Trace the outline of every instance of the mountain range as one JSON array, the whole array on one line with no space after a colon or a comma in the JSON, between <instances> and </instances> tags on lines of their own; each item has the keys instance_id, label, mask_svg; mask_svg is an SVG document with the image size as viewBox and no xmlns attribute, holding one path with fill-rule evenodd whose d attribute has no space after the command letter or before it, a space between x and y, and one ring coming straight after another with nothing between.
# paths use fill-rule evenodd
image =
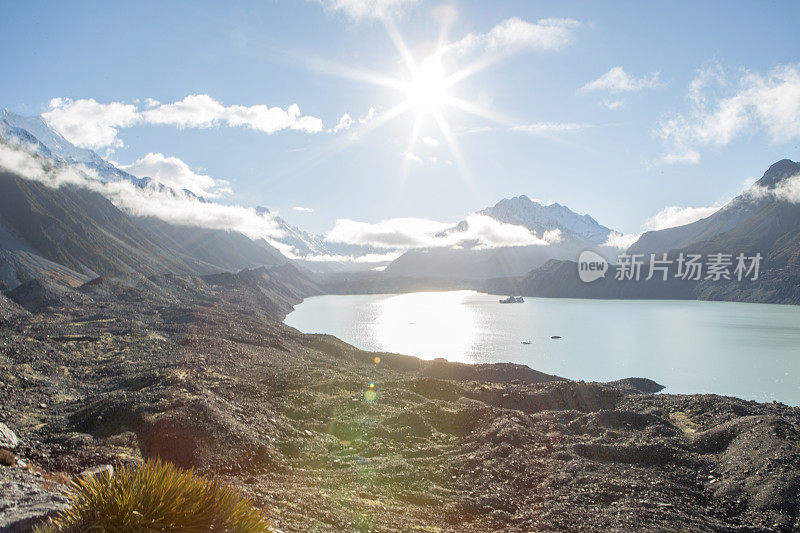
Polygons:
<instances>
[{"instance_id":1,"label":"mountain range","mask_svg":"<svg viewBox=\"0 0 800 533\"><path fill-rule=\"evenodd\" d=\"M462 279L485 279L499 276L519 276L553 259L575 259L582 250L591 249L612 260L620 250L606 244L614 231L598 223L590 215L581 215L558 203L546 205L522 195L517 197L502 200L493 206L478 212L499 222L524 227L537 237L543 240L545 244L525 246L506 246L493 248L467 247L441 247L408 251L388 266L386 272L397 276L420 277L446 277ZM469 228L469 222L465 220L459 223L451 232L466 232Z\"/></svg>"},{"instance_id":2,"label":"mountain range","mask_svg":"<svg viewBox=\"0 0 800 533\"><path fill-rule=\"evenodd\" d=\"M519 277L500 277L489 281L482 287L489 291L537 296L603 298L664 298L705 299L800 304L800 195L800 163L785 159L773 164L755 184L711 215L688 225L644 233L625 253L640 254L647 260L651 254L667 254L668 259L674 260L681 254L699 254L705 257L719 253L737 255L742 253L749 257L762 254L758 280L716 280L683 281L672 278L665 282L655 278L648 282L613 279L613 273L591 283L584 283L579 280L577 263L573 261L551 261ZM642 269L642 278L647 277L648 267Z\"/></svg>"},{"instance_id":3,"label":"mountain range","mask_svg":"<svg viewBox=\"0 0 800 533\"><path fill-rule=\"evenodd\" d=\"M626 251L631 254L728 253L763 254L762 279L745 286L742 282L635 284L618 284L610 277L587 285L578 281L575 259L583 250L592 249L613 263L620 250L608 244L615 231L558 203L545 205L524 195L501 200L433 236L454 245L408 250L392 261L368 260L389 250L365 245L330 242L324 236L299 229L263 207L254 208L253 215L274 223L281 236L268 240L225 229L212 229L187 222L144 215L121 208L95 188L66 183L57 187L5 170L0 173L0 285L8 291L31 280L45 278L65 286L78 286L98 277L134 273L146 276L168 272L193 275L205 275L293 263L310 271L334 275L333 291L378 291L384 286L403 291L403 287L474 287L502 293L548 296L648 298L703 298L792 303L800 303L800 187L797 182L800 165L787 159L774 163L752 187L708 217L683 226L645 233ZM149 194L172 196L218 208L187 190L173 190L150 177L134 177L92 151L74 146L36 117L22 117L4 110L0 112L0 144L25 151L51 171L74 168L102 183L128 183ZM526 230L537 243L523 246L473 244L470 240L474 215Z\"/></svg>"},{"instance_id":4,"label":"mountain range","mask_svg":"<svg viewBox=\"0 0 800 533\"><path fill-rule=\"evenodd\" d=\"M551 241L547 246L523 246L481 249L464 246L453 249L438 248L408 251L395 261L390 261L393 250L368 245L331 242L321 235L301 230L261 205L254 210L258 216L268 215L281 235L268 241L250 243L235 232L206 229L128 213L125 219L132 228L109 230L117 242L108 249L115 249L122 241L152 266L144 271L168 269L184 272L205 273L222 269L268 266L280 260L274 246L278 246L298 264L317 272L355 272L387 267L388 275L480 279L499 273L496 266L502 265L500 272L509 275L522 274L552 258L570 258L583 248L600 246L612 231L586 215L580 215L559 204L543 205L524 196L504 200L477 213L500 222L524 227L534 236ZM105 183L128 182L151 194L184 197L201 202L208 201L185 189L176 191L147 176L134 176L102 158L92 150L76 147L51 128L39 117L25 117L3 110L0 114L0 139L12 146L20 147L58 167L75 167ZM13 253L6 253L8 267L2 269L4 283L13 284L14 271L39 270L54 273L64 253L35 253L36 248L12 230L15 223L22 224L27 216L34 216L35 206L31 206L31 213L15 212L13 219L5 222L8 243L13 243ZM111 253L108 259L114 268L91 269L96 260L82 262L66 261L70 279L76 280L102 272L125 270L137 261L117 259L126 255ZM85 204L102 203L99 195L89 195L81 201L73 195L66 202L85 213L90 212ZM469 222L464 220L436 237L458 235L469 230ZM15 183L16 193L23 196L33 194L29 184ZM40 187L35 193L43 197L62 192L70 197L70 191L49 191ZM131 247L131 240L141 243L143 239L148 241L145 252ZM60 201L54 196L48 201L55 205ZM98 221L82 220L90 226ZM102 211L110 206L94 206Z\"/></svg>"}]
</instances>

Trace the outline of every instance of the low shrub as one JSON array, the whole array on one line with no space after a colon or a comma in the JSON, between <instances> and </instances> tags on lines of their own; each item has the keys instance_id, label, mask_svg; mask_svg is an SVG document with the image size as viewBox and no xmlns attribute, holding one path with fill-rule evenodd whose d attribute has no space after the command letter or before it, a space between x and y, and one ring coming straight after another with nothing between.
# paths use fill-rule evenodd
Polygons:
<instances>
[{"instance_id":1,"label":"low shrub","mask_svg":"<svg viewBox=\"0 0 800 533\"><path fill-rule=\"evenodd\" d=\"M192 470L184 470L170 463L152 459L141 466L119 468L113 474L104 472L79 479L70 483L69 494L72 505L38 529L36 533L61 533L85 531L124 532L137 531L202 531L265 532L270 530L264 513L258 510L235 489L217 480L195 475Z\"/></svg>"}]
</instances>

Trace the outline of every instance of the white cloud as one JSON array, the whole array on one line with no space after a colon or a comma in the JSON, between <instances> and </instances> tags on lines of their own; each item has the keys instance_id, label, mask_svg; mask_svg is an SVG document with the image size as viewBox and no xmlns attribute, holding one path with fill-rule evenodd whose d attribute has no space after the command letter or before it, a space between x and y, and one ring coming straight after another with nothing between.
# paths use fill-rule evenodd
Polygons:
<instances>
[{"instance_id":1,"label":"white cloud","mask_svg":"<svg viewBox=\"0 0 800 533\"><path fill-rule=\"evenodd\" d=\"M162 104L150 98L144 100L145 111L139 111L135 105L118 102L103 104L91 99L72 100L67 98L55 98L50 101L49 110L41 115L46 123L69 141L78 146L96 149L107 147L121 147L124 143L117 137L120 128L126 128L141 123L174 125L180 128L208 128L223 125L234 127L244 127L270 134L287 129L303 131L309 133L317 133L323 131L323 123L319 118L312 116L302 116L296 103L285 108L262 105L245 106L237 105L225 106L206 94L187 95L183 100L168 104Z\"/></svg>"},{"instance_id":2,"label":"white cloud","mask_svg":"<svg viewBox=\"0 0 800 533\"><path fill-rule=\"evenodd\" d=\"M486 33L470 33L461 39L446 46L444 51L464 55L475 51L495 53L506 53L524 49L552 51L561 49L572 43L575 29L582 25L579 21L571 19L548 18L530 22L515 17L504 20Z\"/></svg>"},{"instance_id":3,"label":"white cloud","mask_svg":"<svg viewBox=\"0 0 800 533\"><path fill-rule=\"evenodd\" d=\"M320 132L323 128L321 119L311 116L301 116L299 106L292 104L286 109L261 105L245 106L237 105L225 106L206 94L187 95L182 101L161 105L142 113L146 122L154 124L168 124L183 128L187 127L208 128L225 124L232 127L246 127L269 134L286 129L300 130L310 133Z\"/></svg>"},{"instance_id":4,"label":"white cloud","mask_svg":"<svg viewBox=\"0 0 800 533\"><path fill-rule=\"evenodd\" d=\"M415 163L421 163L424 161L418 156L411 151L407 151L402 154L407 161Z\"/></svg>"},{"instance_id":5,"label":"white cloud","mask_svg":"<svg viewBox=\"0 0 800 533\"><path fill-rule=\"evenodd\" d=\"M402 250L419 248L464 247L483 249L512 246L547 245L560 239L560 235L550 233L543 238L538 237L523 226L502 223L486 215L472 214L466 218L466 224L456 224L425 219L411 218L389 219L373 224L344 219L337 220L333 228L326 236L327 241L389 249Z\"/></svg>"},{"instance_id":6,"label":"white cloud","mask_svg":"<svg viewBox=\"0 0 800 533\"><path fill-rule=\"evenodd\" d=\"M581 88L581 92L602 91L606 91L610 93L634 92L650 88L656 88L663 87L662 83L659 79L659 72L655 72L648 77L637 78L625 72L622 66L618 66L612 68L598 78L588 83Z\"/></svg>"},{"instance_id":7,"label":"white cloud","mask_svg":"<svg viewBox=\"0 0 800 533\"><path fill-rule=\"evenodd\" d=\"M783 179L772 188L762 187L757 185L749 188L744 194L755 199L770 197L779 200L787 201L791 203L800 203L800 174Z\"/></svg>"},{"instance_id":8,"label":"white cloud","mask_svg":"<svg viewBox=\"0 0 800 533\"><path fill-rule=\"evenodd\" d=\"M719 210L723 206L720 204L712 206L693 207L667 206L652 217L648 218L645 224L648 230L655 231L685 225L707 217Z\"/></svg>"},{"instance_id":9,"label":"white cloud","mask_svg":"<svg viewBox=\"0 0 800 533\"><path fill-rule=\"evenodd\" d=\"M308 207L296 206L292 208L294 211L303 212L315 212L314 208Z\"/></svg>"},{"instance_id":10,"label":"white cloud","mask_svg":"<svg viewBox=\"0 0 800 533\"><path fill-rule=\"evenodd\" d=\"M379 253L370 253L358 256L351 256L328 254L307 255L300 258L304 261L317 262L361 263L371 263L390 262L398 258L403 253L398 251L377 254Z\"/></svg>"},{"instance_id":11,"label":"white cloud","mask_svg":"<svg viewBox=\"0 0 800 533\"><path fill-rule=\"evenodd\" d=\"M659 160L660 163L669 164L687 163L694 164L699 163L700 159L700 153L696 150L685 148L673 151L662 156Z\"/></svg>"},{"instance_id":12,"label":"white cloud","mask_svg":"<svg viewBox=\"0 0 800 533\"><path fill-rule=\"evenodd\" d=\"M20 148L14 148L0 142L0 167L28 179L39 182L49 187L56 188L69 184L92 190L103 195L119 208L137 216L151 216L171 223L215 229L237 231L253 239L265 239L289 257L294 257L292 248L275 240L283 236L284 232L270 213L259 214L253 209L240 206L203 202L181 191L151 186L142 188L126 180L104 183L89 169L76 166L56 166L52 162L33 155Z\"/></svg>"},{"instance_id":13,"label":"white cloud","mask_svg":"<svg viewBox=\"0 0 800 533\"><path fill-rule=\"evenodd\" d=\"M185 162L176 157L169 157L162 154L151 152L129 165L116 165L120 168L140 178L149 177L166 186L181 190L186 189L197 195L209 197L232 193L227 181L214 179L207 175L194 172Z\"/></svg>"},{"instance_id":14,"label":"white cloud","mask_svg":"<svg viewBox=\"0 0 800 533\"><path fill-rule=\"evenodd\" d=\"M542 238L545 241L550 244L556 244L562 241L562 233L560 229L554 229L550 230L544 232Z\"/></svg>"},{"instance_id":15,"label":"white cloud","mask_svg":"<svg viewBox=\"0 0 800 533\"><path fill-rule=\"evenodd\" d=\"M376 113L376 108L374 107L370 107L367 114L363 117L358 118L360 124L365 124L372 120L374 117Z\"/></svg>"},{"instance_id":16,"label":"white cloud","mask_svg":"<svg viewBox=\"0 0 800 533\"><path fill-rule=\"evenodd\" d=\"M601 245L616 248L622 250L626 250L638 240L641 234L625 234L612 231L608 236L607 240Z\"/></svg>"},{"instance_id":17,"label":"white cloud","mask_svg":"<svg viewBox=\"0 0 800 533\"><path fill-rule=\"evenodd\" d=\"M603 105L605 105L608 109L613 110L617 109L623 106L625 102L621 99L612 100L610 99L604 99L603 101Z\"/></svg>"},{"instance_id":18,"label":"white cloud","mask_svg":"<svg viewBox=\"0 0 800 533\"><path fill-rule=\"evenodd\" d=\"M543 134L584 130L590 126L589 124L561 122L537 122L535 123L525 124L512 127L511 130L533 134Z\"/></svg>"},{"instance_id":19,"label":"white cloud","mask_svg":"<svg viewBox=\"0 0 800 533\"><path fill-rule=\"evenodd\" d=\"M435 148L439 146L440 144L438 140L432 137L428 136L424 136L421 140L422 140L423 144L431 148Z\"/></svg>"},{"instance_id":20,"label":"white cloud","mask_svg":"<svg viewBox=\"0 0 800 533\"><path fill-rule=\"evenodd\" d=\"M53 98L49 103L49 110L42 114L43 120L66 139L75 145L88 148L97 149L108 146L117 147L123 146L122 142L117 136L119 128L132 126L142 118L134 105L113 102L109 104L102 104L92 99L72 100L68 98Z\"/></svg>"},{"instance_id":21,"label":"white cloud","mask_svg":"<svg viewBox=\"0 0 800 533\"><path fill-rule=\"evenodd\" d=\"M349 18L355 21L386 19L390 19L401 15L408 9L417 4L420 0L316 0L328 10L333 11L342 12Z\"/></svg>"},{"instance_id":22,"label":"white cloud","mask_svg":"<svg viewBox=\"0 0 800 533\"><path fill-rule=\"evenodd\" d=\"M685 113L679 113L662 119L652 133L667 145L667 152L659 161L663 163L697 163L700 159L700 149L708 147L724 147L736 139L747 135L767 134L772 142L776 143L800 140L800 65L784 65L776 68L764 75L744 70L736 84L730 83L721 67L717 66L700 71L691 84L689 92L690 110Z\"/></svg>"},{"instance_id":23,"label":"white cloud","mask_svg":"<svg viewBox=\"0 0 800 533\"><path fill-rule=\"evenodd\" d=\"M337 124L333 129L334 134L340 131L347 130L353 125L354 121L352 117L347 113L341 116Z\"/></svg>"}]
</instances>

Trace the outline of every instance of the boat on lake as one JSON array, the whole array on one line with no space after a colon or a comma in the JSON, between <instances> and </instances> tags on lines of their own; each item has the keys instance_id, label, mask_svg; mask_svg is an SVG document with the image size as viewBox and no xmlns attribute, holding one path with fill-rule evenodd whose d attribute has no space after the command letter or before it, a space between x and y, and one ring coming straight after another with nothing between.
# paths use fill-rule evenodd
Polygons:
<instances>
[{"instance_id":1,"label":"boat on lake","mask_svg":"<svg viewBox=\"0 0 800 533\"><path fill-rule=\"evenodd\" d=\"M508 298L499 300L499 303L503 304L512 303L524 303L524 300L522 296L509 296Z\"/></svg>"}]
</instances>

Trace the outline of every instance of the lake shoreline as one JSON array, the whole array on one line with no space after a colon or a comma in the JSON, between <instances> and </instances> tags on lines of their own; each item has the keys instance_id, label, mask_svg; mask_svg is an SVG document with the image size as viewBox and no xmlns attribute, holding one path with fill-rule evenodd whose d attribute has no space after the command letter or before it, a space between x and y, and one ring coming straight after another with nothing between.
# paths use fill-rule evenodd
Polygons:
<instances>
[{"instance_id":1,"label":"lake shoreline","mask_svg":"<svg viewBox=\"0 0 800 533\"><path fill-rule=\"evenodd\" d=\"M800 471L794 450L800 445L799 408L711 395L654 394L660 385L644 378L595 384L568 380L518 364L469 364L360 350L328 334L304 334L282 323L292 306L320 291L283 271L262 269L202 278L169 275L130 279L103 279L77 290L67 290L36 311L10 306L2 314L4 384L0 389L1 418L20 440L14 448L15 466L0 466L0 488L14 513L0 513L0 528L11 520L31 520L21 512L51 512L62 483L90 468L136 464L154 456L227 481L266 511L277 530L350 530L401 531L429 528L447 532L662 529L713 530L742 527L792 530ZM25 304L34 309L44 287L31 286ZM34 509L27 506L33 490L42 505ZM16 475L2 476L9 467Z\"/></svg>"},{"instance_id":2,"label":"lake shoreline","mask_svg":"<svg viewBox=\"0 0 800 533\"><path fill-rule=\"evenodd\" d=\"M352 305L328 307L324 312L309 310L307 300L285 319L286 323L306 332L330 333L363 349L413 354L428 359L438 357L468 363L512 362L575 379L606 381L636 375L650 377L666 385L669 392L685 394L714 393L763 401L777 400L800 405L800 397L792 397L791 376L800 370L791 350L800 345L800 310L775 304L735 305L741 303L676 300L595 300L548 298L527 298L526 303L502 306L497 303L502 296L463 290L359 295L325 295L320 297L353 301ZM436 299L451 299L457 294L466 295L466 303L437 304ZM393 334L380 332L379 324L388 322L399 332ZM573 353L598 353L597 357L582 359L574 357ZM431 338L432 346L410 340L425 336ZM646 331L657 327L657 335L651 340ZM460 338L468 335L478 338L472 344ZM749 368L758 359L761 366L754 371ZM615 316L629 323L615 325ZM403 309L402 299L409 301L410 309ZM651 354L643 361L639 354L645 351ZM431 305L437 305L436 311L424 311ZM542 328L530 327L528 323L543 324ZM678 361L679 366L668 366L668 361ZM424 326L428 318L435 323L429 327ZM624 339L628 346L619 346L619 339ZM448 321L460 322L458 326L449 326ZM695 376L696 369L709 369ZM592 343L580 338L593 336ZM520 343L532 338L530 346ZM348 317L345 321L330 317ZM434 299L423 303L422 297ZM317 315L305 317L307 311Z\"/></svg>"}]
</instances>

